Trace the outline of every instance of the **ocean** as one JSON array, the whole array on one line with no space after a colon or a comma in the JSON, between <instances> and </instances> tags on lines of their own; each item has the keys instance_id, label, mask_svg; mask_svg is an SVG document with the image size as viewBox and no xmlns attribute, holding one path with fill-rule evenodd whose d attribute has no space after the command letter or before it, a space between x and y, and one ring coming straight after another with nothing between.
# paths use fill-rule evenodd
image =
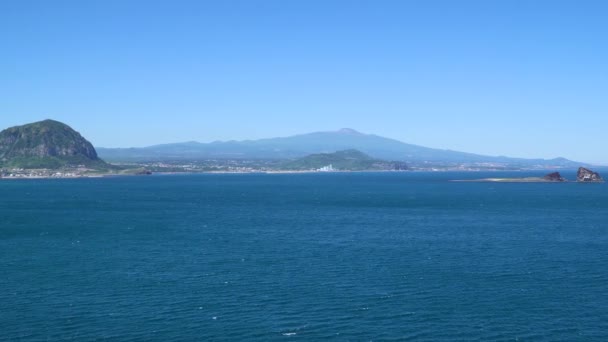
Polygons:
<instances>
[{"instance_id":1,"label":"ocean","mask_svg":"<svg viewBox=\"0 0 608 342\"><path fill-rule=\"evenodd\" d=\"M568 183L462 183L448 180L493 177L517 177L543 175L539 172L448 172L160 175L95 179L0 180L0 341L319 341L608 341L608 185Z\"/></svg>"}]
</instances>

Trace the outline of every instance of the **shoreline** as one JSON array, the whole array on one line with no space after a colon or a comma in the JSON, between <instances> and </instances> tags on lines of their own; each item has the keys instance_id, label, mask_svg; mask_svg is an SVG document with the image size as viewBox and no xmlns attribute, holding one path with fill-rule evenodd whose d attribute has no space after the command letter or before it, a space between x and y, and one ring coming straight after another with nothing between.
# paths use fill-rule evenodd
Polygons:
<instances>
[{"instance_id":1,"label":"shoreline","mask_svg":"<svg viewBox=\"0 0 608 342\"><path fill-rule=\"evenodd\" d=\"M305 170L274 170L240 171L169 171L165 172L161 171L150 174L124 173L109 173L75 174L68 172L65 174L59 175L55 174L51 175L32 175L16 173L14 176L0 176L0 181L5 180L52 179L71 179L94 178L128 177L157 175L161 176L172 175L191 175L236 174L240 175L247 174L267 174L271 175L292 174L329 174L352 173L426 173L457 172L461 173L498 172L508 172L517 173L535 171L539 170L513 170L509 171L499 170L457 170L386 170L339 170L327 171ZM564 180L560 181L547 179L540 177L517 177L515 178L491 178L469 179L457 179L447 180L450 182L478 182L501 183L579 183L575 181Z\"/></svg>"}]
</instances>

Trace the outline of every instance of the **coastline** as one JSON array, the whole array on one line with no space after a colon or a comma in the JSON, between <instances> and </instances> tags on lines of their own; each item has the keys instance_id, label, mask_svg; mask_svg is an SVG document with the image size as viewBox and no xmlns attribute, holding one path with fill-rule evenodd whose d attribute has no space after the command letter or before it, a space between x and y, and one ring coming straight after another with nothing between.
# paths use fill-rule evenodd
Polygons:
<instances>
[{"instance_id":1,"label":"coastline","mask_svg":"<svg viewBox=\"0 0 608 342\"><path fill-rule=\"evenodd\" d=\"M502 170L486 170L482 171L476 170L441 170L431 169L427 170L419 169L413 170L335 170L329 171L307 170L225 170L203 171L148 171L151 173L143 173L140 171L113 172L109 173L102 172L80 173L72 171L56 172L50 172L50 170L33 170L29 171L21 170L14 170L9 173L0 174L0 181L5 180L50 179L68 179L125 177L157 175L159 176L168 175L194 175L198 174L205 175L233 174L237 175L252 174L286 175L291 174L329 174L352 173L429 173L460 172L468 174L475 174L481 172L506 172ZM562 180L550 179L534 176L536 177L495 177L472 179L450 179L449 182L476 182L499 183L577 183L580 181L563 179ZM538 170L523 170L510 170L508 172L514 175L518 173Z\"/></svg>"}]
</instances>

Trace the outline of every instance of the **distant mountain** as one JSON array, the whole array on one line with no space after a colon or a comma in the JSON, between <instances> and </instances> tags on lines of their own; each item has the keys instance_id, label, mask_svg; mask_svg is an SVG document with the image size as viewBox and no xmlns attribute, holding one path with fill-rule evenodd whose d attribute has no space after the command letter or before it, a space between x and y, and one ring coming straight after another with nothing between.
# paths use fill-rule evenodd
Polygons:
<instances>
[{"instance_id":1,"label":"distant mountain","mask_svg":"<svg viewBox=\"0 0 608 342\"><path fill-rule=\"evenodd\" d=\"M217 142L207 143L191 142L159 145L142 148L98 148L99 154L105 159L115 161L133 161L173 159L171 160L212 158L223 159L227 158L242 159L287 159L299 158L310 154L327 153L350 149L355 149L375 158L420 163L503 163L528 165L575 166L580 165L562 158L549 160L500 157L486 156L456 151L436 149L405 143L400 141L371 134L364 134L351 129L342 129L337 131L325 132L318 132L287 137L254 140Z\"/></svg>"},{"instance_id":2,"label":"distant mountain","mask_svg":"<svg viewBox=\"0 0 608 342\"><path fill-rule=\"evenodd\" d=\"M357 150L351 149L329 153L314 154L292 161L285 162L281 168L287 170L314 170L329 166L335 170L359 171L382 170L406 170L408 166L403 162L391 162L373 158Z\"/></svg>"},{"instance_id":3,"label":"distant mountain","mask_svg":"<svg viewBox=\"0 0 608 342\"><path fill-rule=\"evenodd\" d=\"M70 127L60 122L51 120L45 120L38 122L9 128L0 132L0 166L15 168L43 168L54 169L69 166L84 165L90 167L107 166L104 162L99 158L93 145Z\"/></svg>"}]
</instances>

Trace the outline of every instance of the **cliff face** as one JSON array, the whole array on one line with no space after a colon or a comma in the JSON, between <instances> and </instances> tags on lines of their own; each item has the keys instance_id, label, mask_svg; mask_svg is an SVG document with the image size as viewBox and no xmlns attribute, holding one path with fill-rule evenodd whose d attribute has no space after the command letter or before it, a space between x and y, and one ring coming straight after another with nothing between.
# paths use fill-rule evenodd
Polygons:
<instances>
[{"instance_id":1,"label":"cliff face","mask_svg":"<svg viewBox=\"0 0 608 342\"><path fill-rule=\"evenodd\" d=\"M577 177L577 181L582 182L603 182L603 180L601 176L597 173L583 167L578 168Z\"/></svg>"},{"instance_id":2,"label":"cliff face","mask_svg":"<svg viewBox=\"0 0 608 342\"><path fill-rule=\"evenodd\" d=\"M0 164L16 167L29 167L51 168L70 164L78 164L103 163L98 157L93 145L70 127L62 123L51 120L46 120L38 122L6 129L0 133Z\"/></svg>"}]
</instances>

